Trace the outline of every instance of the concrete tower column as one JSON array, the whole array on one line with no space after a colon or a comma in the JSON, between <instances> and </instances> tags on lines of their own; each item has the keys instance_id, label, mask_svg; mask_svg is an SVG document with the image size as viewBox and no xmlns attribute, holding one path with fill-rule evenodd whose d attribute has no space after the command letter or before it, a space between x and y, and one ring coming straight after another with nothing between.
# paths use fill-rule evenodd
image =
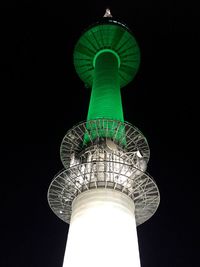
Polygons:
<instances>
[{"instance_id":1,"label":"concrete tower column","mask_svg":"<svg viewBox=\"0 0 200 267\"><path fill-rule=\"evenodd\" d=\"M139 267L140 265L138 245L134 210L135 210L133 201L126 195L118 191L110 189L94 189L81 193L73 202L72 209L72 213L63 267L76 267L80 266L85 267L129 267L127 266Z\"/></svg>"}]
</instances>

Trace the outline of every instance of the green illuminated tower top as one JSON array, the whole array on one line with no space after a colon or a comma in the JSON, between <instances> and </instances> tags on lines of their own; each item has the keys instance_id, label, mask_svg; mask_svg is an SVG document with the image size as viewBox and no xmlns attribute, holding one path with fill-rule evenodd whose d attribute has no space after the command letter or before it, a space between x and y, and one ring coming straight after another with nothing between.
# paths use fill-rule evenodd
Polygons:
<instances>
[{"instance_id":1,"label":"green illuminated tower top","mask_svg":"<svg viewBox=\"0 0 200 267\"><path fill-rule=\"evenodd\" d=\"M129 83L134 77L138 69L140 61L140 52L136 40L126 25L113 19L109 9L107 9L103 18L85 31L80 38L77 43L74 50L74 62L75 68L79 76L84 82L86 86L92 88L87 120L95 120L104 118L123 122L124 120L121 100L120 87L123 87Z\"/></svg>"}]
</instances>

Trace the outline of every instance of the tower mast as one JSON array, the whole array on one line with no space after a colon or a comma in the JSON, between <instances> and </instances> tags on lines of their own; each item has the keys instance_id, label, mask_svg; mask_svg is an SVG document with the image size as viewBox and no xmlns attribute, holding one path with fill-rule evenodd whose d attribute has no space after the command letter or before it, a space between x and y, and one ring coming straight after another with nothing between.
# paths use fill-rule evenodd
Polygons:
<instances>
[{"instance_id":1,"label":"tower mast","mask_svg":"<svg viewBox=\"0 0 200 267\"><path fill-rule=\"evenodd\" d=\"M76 267L81 266L85 267L100 266L108 267L129 266L139 267L140 265L136 226L141 224L150 218L155 212L159 204L160 198L159 191L153 178L145 172L150 154L147 140L137 128L124 120L120 89L128 84L134 77L138 71L140 60L140 53L138 45L133 35L127 26L118 20L114 20L108 8L103 18L84 31L77 43L74 50L74 65L77 73L87 87L92 88L87 120L76 125L66 133L61 144L60 153L62 162L65 169L55 176L48 189L48 199L50 207L59 218L70 224L64 263L63 267Z\"/></svg>"}]
</instances>

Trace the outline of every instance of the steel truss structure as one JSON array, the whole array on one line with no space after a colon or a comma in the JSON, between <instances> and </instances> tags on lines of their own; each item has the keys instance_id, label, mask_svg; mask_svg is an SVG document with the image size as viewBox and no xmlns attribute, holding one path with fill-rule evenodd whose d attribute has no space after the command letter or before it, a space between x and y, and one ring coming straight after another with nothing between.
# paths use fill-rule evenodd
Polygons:
<instances>
[{"instance_id":1,"label":"steel truss structure","mask_svg":"<svg viewBox=\"0 0 200 267\"><path fill-rule=\"evenodd\" d=\"M56 175L49 187L48 196L49 205L55 214L64 221L70 224L70 220L72 209L72 202L79 194L87 190L98 188L107 188L117 190L127 195L133 200L135 207L135 214L137 225L141 224L150 218L154 214L158 207L160 200L159 190L153 178L145 172L150 154L148 143L142 133L135 127L128 123L123 123L119 121L102 119L90 121L80 123L67 132L62 142L60 151L61 155L61 159L65 169Z\"/></svg>"}]
</instances>

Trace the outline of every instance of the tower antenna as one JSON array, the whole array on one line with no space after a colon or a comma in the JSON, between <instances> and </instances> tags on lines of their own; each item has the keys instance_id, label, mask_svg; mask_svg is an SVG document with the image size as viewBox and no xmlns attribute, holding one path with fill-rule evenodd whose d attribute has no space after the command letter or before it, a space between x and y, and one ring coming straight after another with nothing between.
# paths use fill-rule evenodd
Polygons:
<instances>
[{"instance_id":1,"label":"tower antenna","mask_svg":"<svg viewBox=\"0 0 200 267\"><path fill-rule=\"evenodd\" d=\"M106 8L106 9L105 13L103 17L112 17L112 16L111 12L109 8Z\"/></svg>"}]
</instances>

